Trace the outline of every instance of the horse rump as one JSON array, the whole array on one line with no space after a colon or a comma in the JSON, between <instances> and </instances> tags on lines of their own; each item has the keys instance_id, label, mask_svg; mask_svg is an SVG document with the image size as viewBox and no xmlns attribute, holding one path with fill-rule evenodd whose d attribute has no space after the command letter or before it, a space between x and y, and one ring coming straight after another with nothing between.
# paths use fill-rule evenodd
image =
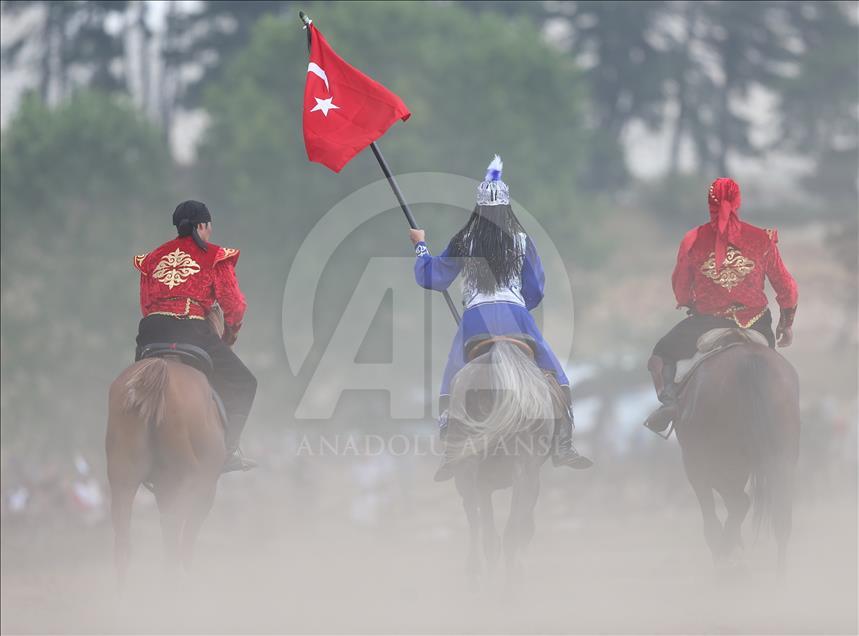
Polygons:
<instances>
[{"instance_id":1,"label":"horse rump","mask_svg":"<svg viewBox=\"0 0 859 636\"><path fill-rule=\"evenodd\" d=\"M478 455L484 457L491 453L510 451L509 444L523 442L526 436L531 440L545 438L548 453L557 399L543 373L519 347L509 342L499 341L490 350L471 361L455 376L452 386L449 415L462 427L464 434L461 440L449 440L458 445L460 456ZM540 450L531 448L529 454L540 454Z\"/></svg>"}]
</instances>

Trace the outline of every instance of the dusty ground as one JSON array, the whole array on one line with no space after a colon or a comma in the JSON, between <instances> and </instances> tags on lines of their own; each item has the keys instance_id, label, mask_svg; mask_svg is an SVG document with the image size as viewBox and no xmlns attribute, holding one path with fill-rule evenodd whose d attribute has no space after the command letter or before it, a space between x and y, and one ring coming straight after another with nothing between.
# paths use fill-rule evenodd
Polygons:
<instances>
[{"instance_id":1,"label":"dusty ground","mask_svg":"<svg viewBox=\"0 0 859 636\"><path fill-rule=\"evenodd\" d=\"M226 478L199 545L196 569L191 575L169 575L161 558L156 512L148 495L141 496L136 514L134 567L126 594L120 598L112 580L109 525L86 528L59 520L37 524L5 523L2 544L2 632L7 633L159 633L288 632L433 633L492 632L521 633L857 633L857 548L855 491L824 500L807 493L797 506L790 572L782 582L774 574L774 543L766 536L756 542L747 523L747 568L730 576L716 577L701 536L699 515L690 492L680 488L667 504L638 499L630 506L628 491L584 496L599 474L565 488L574 475L545 469L546 488L538 508L538 533L529 554L525 579L512 593L497 581L478 589L469 588L464 577L464 521L452 486L429 483L432 466L426 462L392 491L367 490L364 496L337 497L360 489L346 471L315 490L274 474Z\"/></svg>"}]
</instances>

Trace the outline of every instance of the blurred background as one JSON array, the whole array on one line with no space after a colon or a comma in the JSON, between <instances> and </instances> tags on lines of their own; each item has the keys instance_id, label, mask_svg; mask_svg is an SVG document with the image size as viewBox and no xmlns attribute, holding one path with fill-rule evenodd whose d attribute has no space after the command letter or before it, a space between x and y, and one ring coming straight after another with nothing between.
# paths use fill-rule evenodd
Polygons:
<instances>
[{"instance_id":1,"label":"blurred background","mask_svg":"<svg viewBox=\"0 0 859 636\"><path fill-rule=\"evenodd\" d=\"M161 623L149 615L135 615L135 630L311 631L705 631L727 625L740 631L856 631L857 312L857 171L859 167L859 4L852 2L222 2L138 1L1 2L2 15L2 322L0 326L3 629L10 631L126 631L128 623L89 604L109 576L110 544L103 445L107 385L132 359L139 311L137 278L130 259L173 237L169 214L181 199L203 199L213 212L216 243L242 249L238 273L250 307L236 350L260 381L244 447L264 465L254 473L226 477L202 540L200 561L254 570L257 583L273 561L287 569L317 553L331 560L303 583L277 582L299 606L287 620L247 593L240 612ZM306 11L340 55L403 97L414 115L380 141L394 172L437 171L480 179L493 152L501 153L512 193L544 226L560 248L576 295L575 342L570 358L580 448L600 464L584 476L546 470L534 550L538 573L562 567L591 581L615 567L632 578L613 590L641 620L629 623L602 606L596 585L590 615L520 614L500 622L445 622L430 604L458 570L465 524L452 486L431 483L436 456L308 457L297 454L301 441L329 434L435 436L429 394L425 421L393 421L385 394L344 394L331 421L299 421L294 409L369 257L411 254L401 213L394 208L358 228L330 259L315 298L286 299L314 313L315 340L309 363L293 375L282 348L283 287L296 251L317 220L340 199L381 177L372 155L363 152L338 175L307 161L300 127L307 49L297 10ZM801 374L803 420L797 535L799 568L807 580L833 583L816 601L817 613L779 615L743 606L727 620L693 603L667 624L633 601L654 578L675 593L709 568L692 492L685 480L675 440L664 442L639 426L656 403L644 365L654 342L679 319L669 282L678 243L687 230L707 220L706 188L717 176L731 176L743 187L742 219L779 230L781 253L800 286L794 346L782 351ZM464 211L419 204L414 210L437 251L466 219ZM157 516L149 493L142 493L138 513L140 551L158 561ZM385 354L398 336L385 300L362 347ZM318 615L300 603L302 590L356 601L342 616ZM393 592L404 612L393 617L371 612L369 595ZM377 587L364 588L364 567L377 573ZM546 314L539 320L572 325L572 317ZM604 547L584 554L571 548L590 542ZM403 377L401 391L416 391L412 379Z\"/></svg>"}]
</instances>

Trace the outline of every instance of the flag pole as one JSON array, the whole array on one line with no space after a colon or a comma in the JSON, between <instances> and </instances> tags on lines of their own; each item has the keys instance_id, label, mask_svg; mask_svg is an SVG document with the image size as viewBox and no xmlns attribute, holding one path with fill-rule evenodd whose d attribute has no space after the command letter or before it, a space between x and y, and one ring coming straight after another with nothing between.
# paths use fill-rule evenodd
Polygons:
<instances>
[{"instance_id":1,"label":"flag pole","mask_svg":"<svg viewBox=\"0 0 859 636\"><path fill-rule=\"evenodd\" d=\"M369 145L400 206L409 225L413 229L419 229L417 222L394 177L376 142L374 141ZM448 291L445 289L442 294L451 313L457 325L460 325L461 319L459 313ZM299 11L299 16L307 33L308 51L310 47L311 32L308 27L313 22L303 11Z\"/></svg>"},{"instance_id":2,"label":"flag pole","mask_svg":"<svg viewBox=\"0 0 859 636\"><path fill-rule=\"evenodd\" d=\"M379 164L381 169L397 199L409 225L413 229L419 229L417 222L394 177L375 140L369 145ZM447 290L445 289L442 294L455 321L459 326L461 319L459 313L454 303Z\"/></svg>"}]
</instances>

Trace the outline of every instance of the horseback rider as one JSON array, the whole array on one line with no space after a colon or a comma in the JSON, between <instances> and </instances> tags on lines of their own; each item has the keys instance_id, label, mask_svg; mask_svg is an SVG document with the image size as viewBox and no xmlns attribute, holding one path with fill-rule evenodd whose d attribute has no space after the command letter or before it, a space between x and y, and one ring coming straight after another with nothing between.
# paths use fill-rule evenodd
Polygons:
<instances>
[{"instance_id":1,"label":"horseback rider","mask_svg":"<svg viewBox=\"0 0 859 636\"><path fill-rule=\"evenodd\" d=\"M771 348L776 346L776 336L780 347L788 347L793 340L792 328L798 301L797 283L785 266L779 254L777 230L759 228L740 220L738 215L741 199L739 184L728 178L719 178L712 183L708 191L710 222L689 231L682 240L672 278L672 284L678 307L686 307L688 316L673 328L656 345L647 364L661 405L644 424L655 432L663 432L677 415L677 386L675 379L678 361L692 358L696 352L698 338L709 330L724 327L758 330L765 337ZM775 336L772 329L772 318L764 288L765 277L770 280L781 312Z\"/></svg>"},{"instance_id":2,"label":"horseback rider","mask_svg":"<svg viewBox=\"0 0 859 636\"><path fill-rule=\"evenodd\" d=\"M448 430L447 410L451 380L466 363L465 344L476 335L502 336L524 334L534 340L536 363L545 373L549 381L557 385L564 397L564 417L557 421L553 442L553 464L580 469L589 468L593 463L577 452L572 443L573 422L569 382L560 363L545 341L529 311L541 303L544 290L544 272L536 248L516 217L510 204L508 186L501 180L502 163L497 154L489 167L485 180L478 186L477 203L468 221L450 241L446 249L436 257L429 255L423 230L410 230L410 236L417 256L414 269L416 282L424 288L441 291L447 289L460 272L464 270L463 295L464 314L451 348L442 381L439 403L441 433L444 438ZM453 477L453 451L448 443L444 461L434 477L437 482Z\"/></svg>"},{"instance_id":3,"label":"horseback rider","mask_svg":"<svg viewBox=\"0 0 859 636\"><path fill-rule=\"evenodd\" d=\"M221 247L208 241L212 231L211 216L206 204L190 200L179 204L173 214L173 225L177 228L178 236L150 252L134 257L134 265L140 272L140 299L143 318L140 322L137 340L137 357L146 345L154 343L178 343L194 345L206 351L211 358L213 369L210 379L212 386L223 402L227 419L225 437L227 456L223 472L252 469L257 464L242 455L239 449L239 440L255 396L257 380L230 347L236 342L246 308L246 303L234 271L240 250ZM215 302L224 312L224 336L218 337L206 317Z\"/></svg>"}]
</instances>

